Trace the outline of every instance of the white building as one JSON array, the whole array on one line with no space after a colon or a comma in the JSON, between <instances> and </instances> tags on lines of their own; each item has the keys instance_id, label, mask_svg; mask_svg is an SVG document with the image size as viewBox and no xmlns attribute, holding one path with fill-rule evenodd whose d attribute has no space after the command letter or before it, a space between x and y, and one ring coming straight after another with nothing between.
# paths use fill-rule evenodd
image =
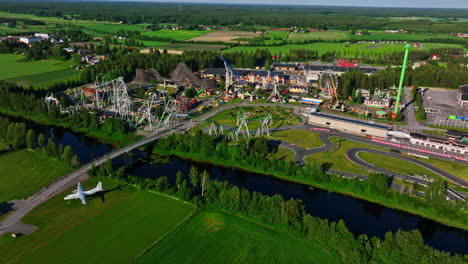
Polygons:
<instances>
[{"instance_id":1,"label":"white building","mask_svg":"<svg viewBox=\"0 0 468 264\"><path fill-rule=\"evenodd\" d=\"M49 34L45 33L34 33L34 37L42 38L44 39L48 39L50 37Z\"/></svg>"},{"instance_id":2,"label":"white building","mask_svg":"<svg viewBox=\"0 0 468 264\"><path fill-rule=\"evenodd\" d=\"M21 42L26 44L30 44L36 42L42 41L44 39L41 37L22 37L18 40Z\"/></svg>"}]
</instances>

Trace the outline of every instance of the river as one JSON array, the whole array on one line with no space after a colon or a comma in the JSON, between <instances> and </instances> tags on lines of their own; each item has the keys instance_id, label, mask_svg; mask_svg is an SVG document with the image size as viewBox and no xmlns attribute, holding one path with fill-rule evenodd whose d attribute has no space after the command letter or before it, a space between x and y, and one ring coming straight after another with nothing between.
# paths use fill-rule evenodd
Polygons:
<instances>
[{"instance_id":1,"label":"river","mask_svg":"<svg viewBox=\"0 0 468 264\"><path fill-rule=\"evenodd\" d=\"M468 254L468 232L460 229L449 227L428 219L366 201L340 194L330 192L300 184L286 181L269 176L203 163L199 163L174 157L166 164L153 163L144 152L134 150L128 155L121 156L114 161L116 167L123 165L129 167L128 172L138 177L156 179L162 176L167 176L170 182L174 185L176 172L180 171L187 177L191 166L196 165L202 170L207 170L210 174L211 179L225 180L237 186L269 195L280 194L287 198L294 198L301 199L305 205L305 209L310 215L334 221L341 219L345 221L347 227L355 234L366 234L371 237L375 236L383 238L385 233L389 231L418 229L422 233L425 243L437 249L455 253ZM28 127L33 127L35 131L43 133L48 137L52 137L56 140L57 144L70 145L83 163L88 162L112 150L112 146L98 142L97 140L62 128L51 128L26 121Z\"/></svg>"}]
</instances>

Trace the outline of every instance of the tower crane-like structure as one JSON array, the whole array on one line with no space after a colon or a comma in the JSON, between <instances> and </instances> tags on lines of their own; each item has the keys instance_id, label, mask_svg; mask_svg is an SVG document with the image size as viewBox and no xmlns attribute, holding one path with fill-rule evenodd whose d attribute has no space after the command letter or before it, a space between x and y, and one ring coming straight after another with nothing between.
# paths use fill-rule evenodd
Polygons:
<instances>
[{"instance_id":1,"label":"tower crane-like structure","mask_svg":"<svg viewBox=\"0 0 468 264\"><path fill-rule=\"evenodd\" d=\"M407 61L410 45L411 44L406 44L405 47L405 52L400 79L398 92L395 106L394 113L393 112L391 116L393 120L397 115L399 110L399 105L401 96L401 92L403 84L405 72Z\"/></svg>"}]
</instances>

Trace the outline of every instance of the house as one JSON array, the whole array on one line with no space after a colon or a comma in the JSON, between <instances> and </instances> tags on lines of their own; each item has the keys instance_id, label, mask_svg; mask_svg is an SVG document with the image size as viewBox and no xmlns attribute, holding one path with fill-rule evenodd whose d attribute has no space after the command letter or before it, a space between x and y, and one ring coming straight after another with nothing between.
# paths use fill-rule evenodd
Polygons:
<instances>
[{"instance_id":1,"label":"house","mask_svg":"<svg viewBox=\"0 0 468 264\"><path fill-rule=\"evenodd\" d=\"M455 35L458 37L460 37L464 38L468 37L468 34L459 33Z\"/></svg>"},{"instance_id":2,"label":"house","mask_svg":"<svg viewBox=\"0 0 468 264\"><path fill-rule=\"evenodd\" d=\"M75 51L73 49L68 47L69 48L64 48L62 49L68 53L73 52Z\"/></svg>"},{"instance_id":3,"label":"house","mask_svg":"<svg viewBox=\"0 0 468 264\"><path fill-rule=\"evenodd\" d=\"M376 90L372 96L367 96L365 99L364 104L369 107L372 108L378 108L380 109L385 108L389 108L390 106L390 101L388 96L384 96L386 95L384 93L379 91L380 90Z\"/></svg>"},{"instance_id":4,"label":"house","mask_svg":"<svg viewBox=\"0 0 468 264\"><path fill-rule=\"evenodd\" d=\"M30 44L36 42L42 41L44 39L41 37L21 37L18 41L26 44Z\"/></svg>"},{"instance_id":5,"label":"house","mask_svg":"<svg viewBox=\"0 0 468 264\"><path fill-rule=\"evenodd\" d=\"M468 84L460 86L459 85L459 90L457 93L456 99L456 103L461 106L468 106Z\"/></svg>"},{"instance_id":6,"label":"house","mask_svg":"<svg viewBox=\"0 0 468 264\"><path fill-rule=\"evenodd\" d=\"M297 69L297 65L295 64L290 64L278 63L274 63L273 66L274 70L281 71L286 71L290 72L298 70Z\"/></svg>"},{"instance_id":7,"label":"house","mask_svg":"<svg viewBox=\"0 0 468 264\"><path fill-rule=\"evenodd\" d=\"M81 56L87 55L91 52L89 50L85 49L78 49L77 54Z\"/></svg>"},{"instance_id":8,"label":"house","mask_svg":"<svg viewBox=\"0 0 468 264\"><path fill-rule=\"evenodd\" d=\"M29 28L27 26L20 26L18 27L22 29Z\"/></svg>"},{"instance_id":9,"label":"house","mask_svg":"<svg viewBox=\"0 0 468 264\"><path fill-rule=\"evenodd\" d=\"M436 60L437 60L439 59L439 55L435 54L433 54L432 56L431 54L431 59Z\"/></svg>"},{"instance_id":10,"label":"house","mask_svg":"<svg viewBox=\"0 0 468 264\"><path fill-rule=\"evenodd\" d=\"M362 36L362 33L361 32L357 32L353 35L360 36Z\"/></svg>"}]
</instances>

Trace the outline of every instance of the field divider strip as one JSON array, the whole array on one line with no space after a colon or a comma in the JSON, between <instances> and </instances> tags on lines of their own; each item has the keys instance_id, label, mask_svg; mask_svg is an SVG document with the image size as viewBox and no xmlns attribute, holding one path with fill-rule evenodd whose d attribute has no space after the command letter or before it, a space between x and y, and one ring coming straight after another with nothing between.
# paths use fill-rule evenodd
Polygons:
<instances>
[{"instance_id":1,"label":"field divider strip","mask_svg":"<svg viewBox=\"0 0 468 264\"><path fill-rule=\"evenodd\" d=\"M171 233L175 232L181 228L186 224L201 211L201 208L197 209L194 210L194 211L181 221L174 227L170 230L164 234L158 239L156 240L147 247L140 252L134 259L130 261L130 263L134 263L153 248L160 242L167 238Z\"/></svg>"}]
</instances>

